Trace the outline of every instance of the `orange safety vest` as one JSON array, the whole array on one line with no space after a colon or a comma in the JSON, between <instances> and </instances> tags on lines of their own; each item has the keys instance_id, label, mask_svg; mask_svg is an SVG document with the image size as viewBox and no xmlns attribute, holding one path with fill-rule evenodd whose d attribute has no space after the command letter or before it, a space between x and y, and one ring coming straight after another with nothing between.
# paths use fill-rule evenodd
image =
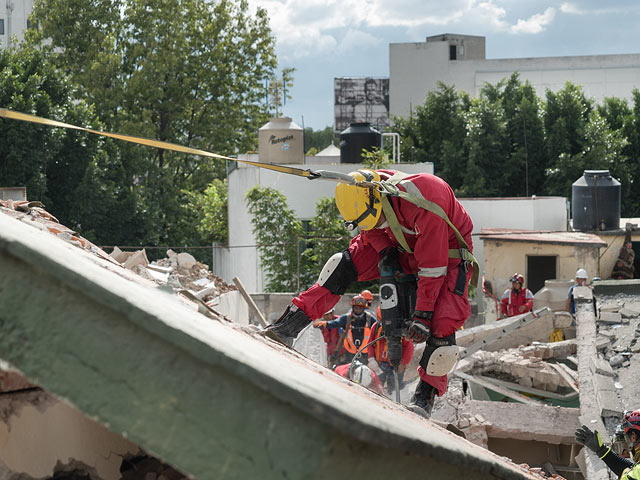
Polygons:
<instances>
[{"instance_id":1,"label":"orange safety vest","mask_svg":"<svg viewBox=\"0 0 640 480\"><path fill-rule=\"evenodd\" d=\"M354 341L352 332L354 331L351 326L344 338L343 346L349 353L354 354L361 348L366 344L371 332L371 328L368 326L364 326L364 334L361 341Z\"/></svg>"},{"instance_id":2,"label":"orange safety vest","mask_svg":"<svg viewBox=\"0 0 640 480\"><path fill-rule=\"evenodd\" d=\"M375 357L376 361L381 362L389 362L388 357L388 353L387 342L385 338L376 342L375 347ZM382 327L379 323L376 329L370 338L370 341L376 340L382 332Z\"/></svg>"}]
</instances>

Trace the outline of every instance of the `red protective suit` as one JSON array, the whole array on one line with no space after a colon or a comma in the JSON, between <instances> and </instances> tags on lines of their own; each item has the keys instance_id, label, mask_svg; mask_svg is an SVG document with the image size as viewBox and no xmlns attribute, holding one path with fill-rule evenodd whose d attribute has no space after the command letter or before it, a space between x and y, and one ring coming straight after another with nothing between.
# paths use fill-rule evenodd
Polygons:
<instances>
[{"instance_id":1,"label":"red protective suit","mask_svg":"<svg viewBox=\"0 0 640 480\"><path fill-rule=\"evenodd\" d=\"M448 257L448 250L460 248L453 231L442 218L398 197L390 197L392 206L402 227L406 241L414 253L401 252L399 256L400 263L405 272L418 275L418 284L416 310L434 311L431 323L432 335L437 338L447 337L459 329L470 314L470 306L467 298L469 281L473 272L470 267L467 273L467 284L463 296L454 294L460 260ZM473 225L471 219L457 199L448 184L434 175L424 173L407 176L406 180L413 182L425 199L440 205L472 250L472 233ZM358 281L364 281L379 278L378 263L386 247L400 247L389 227L363 231L353 238L349 247L349 253L358 273ZM317 283L294 299L293 303L300 308L311 318L317 318L334 306L340 298ZM418 371L422 379L438 389L440 395L447 391L447 376L435 377L428 375L420 366ZM377 170L382 178L389 178L395 171Z\"/></svg>"},{"instance_id":2,"label":"red protective suit","mask_svg":"<svg viewBox=\"0 0 640 480\"><path fill-rule=\"evenodd\" d=\"M518 291L512 288L504 291L501 301L501 312L503 317L509 317L528 312L532 310L534 299L532 292L528 289L522 288ZM520 310L520 306L524 306L524 309Z\"/></svg>"},{"instance_id":3,"label":"red protective suit","mask_svg":"<svg viewBox=\"0 0 640 480\"><path fill-rule=\"evenodd\" d=\"M333 354L336 349L337 345L340 335L340 331L337 329L329 329L325 327L320 327L325 343L326 343L327 355L330 356ZM339 317L337 315L333 315L333 321ZM344 347L340 350L344 351Z\"/></svg>"}]
</instances>

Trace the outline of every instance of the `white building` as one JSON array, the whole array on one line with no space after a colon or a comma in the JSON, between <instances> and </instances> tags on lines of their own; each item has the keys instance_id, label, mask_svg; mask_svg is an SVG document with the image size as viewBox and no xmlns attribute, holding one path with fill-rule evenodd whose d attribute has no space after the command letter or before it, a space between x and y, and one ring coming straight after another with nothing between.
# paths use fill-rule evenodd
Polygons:
<instances>
[{"instance_id":1,"label":"white building","mask_svg":"<svg viewBox=\"0 0 640 480\"><path fill-rule=\"evenodd\" d=\"M500 59L485 59L485 37L453 34L444 34L426 38L426 42L408 43L394 43L389 45L390 77L390 115L408 116L416 106L423 105L428 92L436 90L438 81L451 85L476 97L486 81L492 85L518 71L522 81L529 81L535 88L538 96L544 98L546 90L557 91L563 88L567 80L581 86L586 96L599 101L606 97L617 97L630 100L632 89L640 85L640 54L578 56Z\"/></svg>"},{"instance_id":2,"label":"white building","mask_svg":"<svg viewBox=\"0 0 640 480\"><path fill-rule=\"evenodd\" d=\"M8 0L5 2L0 3L0 47L6 47L9 43L10 38L14 35L20 43L24 38L24 32L29 26L28 17L33 8L34 0Z\"/></svg>"}]
</instances>

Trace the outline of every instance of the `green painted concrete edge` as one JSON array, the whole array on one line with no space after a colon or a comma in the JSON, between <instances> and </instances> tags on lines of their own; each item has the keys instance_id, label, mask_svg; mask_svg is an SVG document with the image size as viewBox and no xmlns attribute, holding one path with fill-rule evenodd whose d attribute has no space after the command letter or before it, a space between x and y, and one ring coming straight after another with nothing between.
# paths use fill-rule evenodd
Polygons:
<instances>
[{"instance_id":1,"label":"green painted concrete edge","mask_svg":"<svg viewBox=\"0 0 640 480\"><path fill-rule=\"evenodd\" d=\"M91 374L106 377L102 364L72 369L74 363L85 364L91 353L120 345L111 338L106 342L102 335L124 332L119 342L135 351L140 347L139 339L143 338L155 348L171 350L173 365L166 365L166 354L155 357L158 365L144 365L156 373L161 364L168 372L172 368L182 374L187 370L182 363L193 363L199 367L197 379L186 374L190 388L181 392L176 384L173 396L158 388L162 402L153 402L155 415L182 401L203 374L212 375L241 392L249 391L270 406L269 415L254 404L234 412L255 422L250 409L260 411L259 418L277 416L278 421L266 430L276 432L284 425L304 424L320 438L323 448L314 443L311 451L326 453L327 435L317 432L323 429L337 430L330 438L348 437L353 441L381 446L406 455L417 455L438 459L454 457L457 466L492 473L499 478L527 478L514 467L453 439L409 413L396 414L394 420L409 417L414 431L420 423L425 424L423 435L408 435L405 430L363 421L343 406L328 403L320 388L317 392L302 391L283 371L277 378L264 372L254 364L243 363L235 351L219 349L161 318L166 311L149 312L149 307L161 297L162 310L170 303L182 317L198 317L199 321L214 322L186 309L174 298L157 290L135 285L128 286L132 291L141 290L129 298L121 295L79 270L92 269L87 254L48 235L23 225L6 228L13 219L0 219L0 246L4 272L10 271L9 264L13 264L13 273L1 284L0 303L2 310L2 355L53 392L76 403L85 413L96 416L118 433L128 432L129 437L179 467L202 478L208 478L200 463L186 453L174 459L175 444L168 448L154 439L162 437L162 432L131 420L135 415L118 414L114 397L118 389L98 390L100 401L87 393L87 385L96 379ZM68 338L75 338L67 323L77 326L93 340L84 352L87 357L81 359L64 345ZM95 322L87 323L87 312L101 312L100 319L110 327L98 329ZM55 299L47 296L47 291L55 291L57 298L64 299L63 315L47 311L57 307ZM61 264L55 259L65 251L74 262L72 266ZM125 357L123 350L114 355L113 351L102 352L102 360ZM101 265L108 282L118 283L118 276ZM144 392L138 392L125 382L124 389L135 392L130 399L145 398ZM274 350L253 339L245 338L258 350ZM41 330L34 326L47 317L47 334L38 334ZM84 311L73 316L69 311L86 302ZM52 285L41 285L37 291L33 286L49 276ZM289 368L292 362L288 355L278 354ZM43 309L21 307L49 302ZM116 380L116 385L123 381L116 372L108 371ZM295 446L305 445L297 436L285 435L296 439ZM19 323L10 319L20 310ZM99 379L102 385L110 385L110 379ZM279 405L286 405L284 411L276 414ZM144 301L135 295L140 294L153 301ZM306 427L300 434L301 439L308 435ZM207 408L203 404L200 416L205 415ZM140 406L131 409L141 415ZM232 330L234 336L248 337ZM348 391L352 384L340 385ZM227 399L225 406L237 403ZM16 235L7 235L9 230L15 230ZM51 355L41 354L49 348ZM128 367L137 363L129 359ZM181 426L171 422L174 430ZM145 364L145 358L136 360Z\"/></svg>"}]
</instances>

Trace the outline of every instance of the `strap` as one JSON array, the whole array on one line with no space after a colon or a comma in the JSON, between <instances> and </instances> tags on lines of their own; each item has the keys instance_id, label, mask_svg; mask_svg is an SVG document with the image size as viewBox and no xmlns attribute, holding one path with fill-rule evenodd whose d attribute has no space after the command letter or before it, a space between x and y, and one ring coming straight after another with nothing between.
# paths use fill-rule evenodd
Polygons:
<instances>
[{"instance_id":1,"label":"strap","mask_svg":"<svg viewBox=\"0 0 640 480\"><path fill-rule=\"evenodd\" d=\"M463 261L472 263L473 267L473 275L471 281L472 285L477 287L479 276L479 265L476 258L472 254L468 245L458 230L452 223L442 208L434 202L426 200L422 195L416 195L400 190L396 185L409 175L397 171L389 180L379 183L383 189L382 193L387 194L382 196L383 211L395 238L408 253L412 253L408 246L400 227L399 223L395 214L386 195L395 196L414 204L442 218L449 226L453 230L459 245L463 248L457 249L449 249L449 258L459 258ZM393 211L388 217L385 209L385 202L387 205L387 209ZM410 185L415 185L411 182L407 182L406 188Z\"/></svg>"},{"instance_id":2,"label":"strap","mask_svg":"<svg viewBox=\"0 0 640 480\"><path fill-rule=\"evenodd\" d=\"M396 239L399 243L402 248L408 253L413 253L406 240L402 232L400 224L387 196L382 196L382 209L386 219L393 234Z\"/></svg>"}]
</instances>

